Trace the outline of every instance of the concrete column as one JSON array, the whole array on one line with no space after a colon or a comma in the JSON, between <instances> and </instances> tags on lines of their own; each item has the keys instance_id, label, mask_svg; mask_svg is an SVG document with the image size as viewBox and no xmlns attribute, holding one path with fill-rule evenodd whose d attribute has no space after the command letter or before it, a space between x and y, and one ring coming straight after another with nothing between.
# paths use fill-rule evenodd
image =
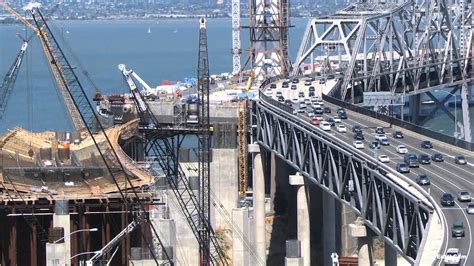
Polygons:
<instances>
[{"instance_id":1,"label":"concrete column","mask_svg":"<svg viewBox=\"0 0 474 266\"><path fill-rule=\"evenodd\" d=\"M232 212L232 219L234 226L236 230L232 235L232 240L233 261L233 265L238 266L242 266L251 265L250 260L250 256L247 244L250 244L249 237L249 216L248 207L242 208L234 208ZM256 265L256 263L253 264Z\"/></svg>"},{"instance_id":2,"label":"concrete column","mask_svg":"<svg viewBox=\"0 0 474 266\"><path fill-rule=\"evenodd\" d=\"M265 218L265 187L263 165L259 147L258 144L249 144L248 149L250 153L254 154L253 161L253 206L255 225L255 249L258 257L266 260L266 241Z\"/></svg>"},{"instance_id":3,"label":"concrete column","mask_svg":"<svg viewBox=\"0 0 474 266\"><path fill-rule=\"evenodd\" d=\"M274 211L274 202L276 190L276 180L277 176L276 165L276 157L275 153L272 152L270 155L270 198L271 202L270 205L271 211Z\"/></svg>"},{"instance_id":4,"label":"concrete column","mask_svg":"<svg viewBox=\"0 0 474 266\"><path fill-rule=\"evenodd\" d=\"M384 245L384 251L385 255L384 257L385 265L390 266L397 266L397 251L391 246L386 243Z\"/></svg>"},{"instance_id":5,"label":"concrete column","mask_svg":"<svg viewBox=\"0 0 474 266\"><path fill-rule=\"evenodd\" d=\"M337 252L336 247L336 216L335 203L335 199L327 193L323 193L322 197L323 199L323 259L324 265L331 265L332 263L331 254Z\"/></svg>"},{"instance_id":6,"label":"concrete column","mask_svg":"<svg viewBox=\"0 0 474 266\"><path fill-rule=\"evenodd\" d=\"M304 183L304 177L299 174L294 175L289 175L289 184L297 187L297 233L298 239L301 244L301 256L303 259L303 265L307 266L311 265L311 259L310 236L310 225L308 204L308 200Z\"/></svg>"},{"instance_id":7,"label":"concrete column","mask_svg":"<svg viewBox=\"0 0 474 266\"><path fill-rule=\"evenodd\" d=\"M358 242L358 266L369 266L373 265L374 257L373 258L372 240L372 236L367 233L367 228L363 223L362 219L358 218L355 222L349 225L349 230L352 237L357 238Z\"/></svg>"},{"instance_id":8,"label":"concrete column","mask_svg":"<svg viewBox=\"0 0 474 266\"><path fill-rule=\"evenodd\" d=\"M64 230L64 242L55 244L51 243L47 243L46 248L46 255L47 265L53 265L53 260L61 265L70 265L71 249L71 238L70 234L71 232L71 228L68 202L67 200L61 201L57 199L55 206L55 212L53 216L53 227L62 227Z\"/></svg>"}]
</instances>

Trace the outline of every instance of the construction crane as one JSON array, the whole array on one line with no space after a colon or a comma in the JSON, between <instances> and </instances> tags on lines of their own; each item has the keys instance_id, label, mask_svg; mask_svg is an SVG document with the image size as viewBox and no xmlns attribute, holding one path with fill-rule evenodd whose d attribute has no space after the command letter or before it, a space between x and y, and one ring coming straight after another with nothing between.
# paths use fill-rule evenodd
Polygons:
<instances>
[{"instance_id":1,"label":"construction crane","mask_svg":"<svg viewBox=\"0 0 474 266\"><path fill-rule=\"evenodd\" d=\"M216 265L228 265L226 257L221 248L214 231L210 223L209 217L204 214L201 208L199 199L194 193L179 163L176 153L176 148L171 141L167 140L167 136L160 135L160 124L137 87L135 82L132 77L136 77L133 70L127 70L125 65L121 64L118 67L121 72L133 96L140 120L141 130L145 135L145 139L150 140L145 150L150 150L152 155L163 171L169 184L188 223L201 248L205 248L209 256L206 260L211 262ZM210 232L206 239L202 239L202 231ZM205 247L206 244L211 246ZM201 265L208 265L209 264L199 264ZM201 255L201 263L203 258Z\"/></svg>"},{"instance_id":2,"label":"construction crane","mask_svg":"<svg viewBox=\"0 0 474 266\"><path fill-rule=\"evenodd\" d=\"M238 116L238 129L237 134L238 132L239 150L239 194L242 198L246 196L246 192L248 183L248 168L247 170L248 163L247 159L248 154L247 147L247 100L244 100L239 103ZM252 83L252 76L250 76L247 81L245 89L245 92L248 93L251 87Z\"/></svg>"},{"instance_id":3,"label":"construction crane","mask_svg":"<svg viewBox=\"0 0 474 266\"><path fill-rule=\"evenodd\" d=\"M23 40L21 48L16 57L13 64L12 64L2 82L0 89L0 120L1 120L6 109L8 103L8 99L11 94L21 66L25 54L28 46L28 41L24 39L18 34L18 36Z\"/></svg>"},{"instance_id":4,"label":"construction crane","mask_svg":"<svg viewBox=\"0 0 474 266\"><path fill-rule=\"evenodd\" d=\"M131 176L126 171L105 131L104 127L101 122L95 110L73 68L65 56L51 30L38 7L30 7L29 10L32 16L37 29L43 29L38 31L45 48L50 57L56 59L52 65L61 75L60 81L69 95L71 100L79 114L86 129L94 143L108 173L107 177L113 181L126 207L132 207L130 212L136 214L137 209L143 214L147 213L147 208L140 202L140 198L131 180ZM147 217L145 222L149 225L153 235L162 248L163 244L154 226ZM169 264L173 265L171 258L167 251L163 248L163 254ZM149 245L148 247L153 258L157 264L159 264L154 251L154 247ZM124 190L130 191L133 195L134 199L124 195ZM122 188L119 184L119 178L124 179L126 186ZM94 134L98 130L100 134Z\"/></svg>"},{"instance_id":5,"label":"construction crane","mask_svg":"<svg viewBox=\"0 0 474 266\"><path fill-rule=\"evenodd\" d=\"M57 58L52 57L47 51L47 47L51 46L48 34L45 33L42 28L37 28L33 25L26 19L20 14L12 8L6 3L4 1L0 0L0 5L7 11L19 20L25 25L36 33L39 36L43 34L44 38L40 38L40 42L41 44L49 66L55 79L58 88L64 101L74 127L78 131L82 131L85 127L79 113L67 91L67 88L63 84L62 80L66 80L69 78L64 76L64 73L61 67L56 67ZM28 6L29 9L34 8L39 8L41 4L35 3L30 3Z\"/></svg>"}]
</instances>

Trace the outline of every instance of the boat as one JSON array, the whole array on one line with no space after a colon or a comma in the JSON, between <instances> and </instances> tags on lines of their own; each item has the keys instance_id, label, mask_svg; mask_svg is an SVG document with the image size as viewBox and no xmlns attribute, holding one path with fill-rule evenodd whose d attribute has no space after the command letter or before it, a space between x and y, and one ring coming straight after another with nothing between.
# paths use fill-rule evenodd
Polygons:
<instances>
[{"instance_id":1,"label":"boat","mask_svg":"<svg viewBox=\"0 0 474 266\"><path fill-rule=\"evenodd\" d=\"M148 31L147 33L150 34L151 32L151 28L149 26Z\"/></svg>"}]
</instances>

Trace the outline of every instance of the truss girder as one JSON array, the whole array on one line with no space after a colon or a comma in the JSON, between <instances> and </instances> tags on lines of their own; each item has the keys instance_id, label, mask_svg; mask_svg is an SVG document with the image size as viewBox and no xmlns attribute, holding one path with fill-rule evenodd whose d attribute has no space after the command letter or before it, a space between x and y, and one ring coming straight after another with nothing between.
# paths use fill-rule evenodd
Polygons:
<instances>
[{"instance_id":1,"label":"truss girder","mask_svg":"<svg viewBox=\"0 0 474 266\"><path fill-rule=\"evenodd\" d=\"M258 125L257 132L257 141L262 147L273 152L325 191L354 210L376 234L384 238L385 242L394 247L401 254L411 262L416 260L419 250L424 249L420 244L425 236L432 213L431 207L426 205L404 188L379 171L377 167L360 155L355 153L349 147L345 147L335 138L325 136L313 128L301 124L292 116L262 102L256 104L255 113Z\"/></svg>"}]
</instances>

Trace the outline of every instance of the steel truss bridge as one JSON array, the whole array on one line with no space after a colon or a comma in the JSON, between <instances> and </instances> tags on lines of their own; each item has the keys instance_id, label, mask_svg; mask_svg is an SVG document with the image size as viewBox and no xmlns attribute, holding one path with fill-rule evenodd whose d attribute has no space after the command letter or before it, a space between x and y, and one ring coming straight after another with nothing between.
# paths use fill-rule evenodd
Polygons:
<instances>
[{"instance_id":1,"label":"steel truss bridge","mask_svg":"<svg viewBox=\"0 0 474 266\"><path fill-rule=\"evenodd\" d=\"M425 93L433 99L437 106L435 110L442 109L453 120L453 115L444 105L451 95L440 101L433 96L432 92L437 89L451 87L451 94L459 92L462 100L464 135L465 140L471 142L470 121L468 109L469 85L474 82L473 59L472 2L460 0L451 3L442 0L424 1L415 0L402 3L377 3L359 2L328 16L312 19L308 24L291 75L304 78L302 74L317 75L322 79L335 78L339 80L331 92L332 96L354 104L360 104L364 92L390 92L393 97L408 96ZM253 110L254 122L257 126L256 140L263 148L274 153L311 181L341 202L352 208L364 221L366 225L410 262L419 265L432 264L448 245L448 224L443 212L429 194L406 176L400 174L392 167L380 163L374 157L354 148L350 143L342 141L338 135L325 132L312 125L300 115L294 113L294 109L265 92L270 83L281 82L277 76L264 81L260 88L260 98ZM445 180L439 173L435 174L458 189L456 181ZM441 239L433 240L432 234L442 234ZM471 239L473 234L470 228L466 234ZM438 189L442 191L447 190L447 186ZM468 224L473 223L465 216Z\"/></svg>"}]
</instances>

